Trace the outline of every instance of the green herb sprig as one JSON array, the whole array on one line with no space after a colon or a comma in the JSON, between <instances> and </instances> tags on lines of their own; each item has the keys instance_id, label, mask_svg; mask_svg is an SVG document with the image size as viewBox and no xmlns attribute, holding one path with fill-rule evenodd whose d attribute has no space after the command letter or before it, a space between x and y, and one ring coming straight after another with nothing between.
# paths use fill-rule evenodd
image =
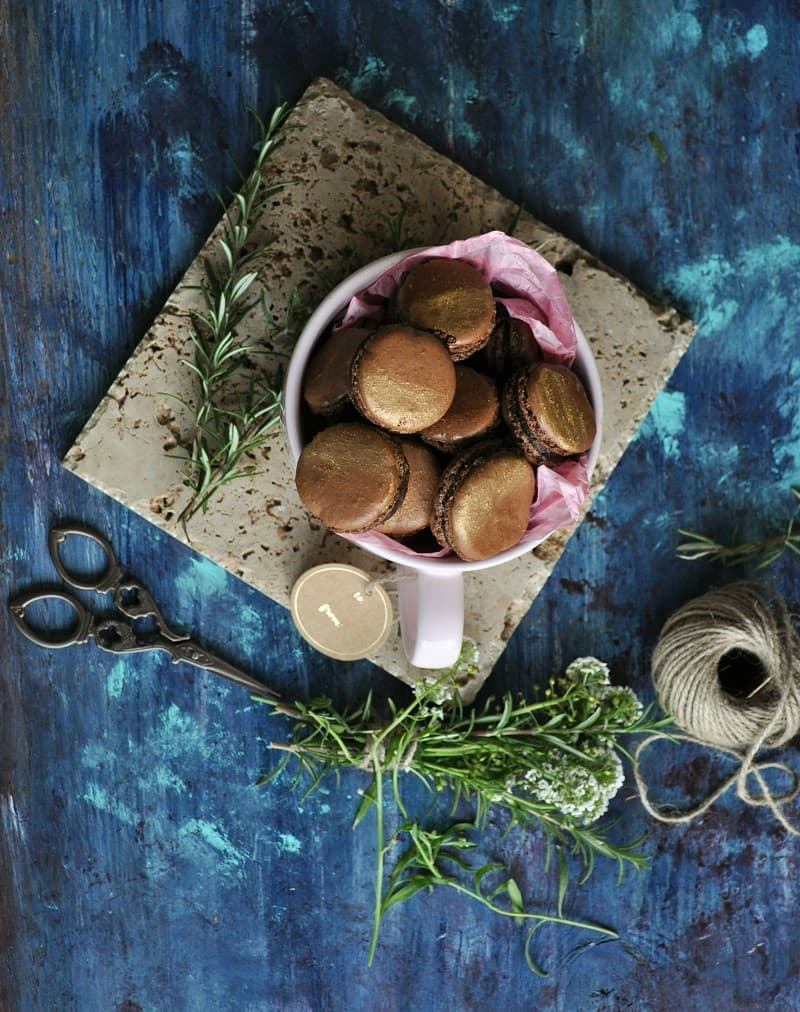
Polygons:
<instances>
[{"instance_id":1,"label":"green herb sprig","mask_svg":"<svg viewBox=\"0 0 800 1012\"><path fill-rule=\"evenodd\" d=\"M491 697L480 708L464 709L459 702L456 679L475 662L473 645L467 642L461 660L452 671L426 677L417 684L412 701L401 709L388 699L388 716L381 721L374 711L371 696L355 708L340 712L327 697L291 706L269 698L260 701L295 721L292 741L271 743L287 755L260 783L268 783L293 761L299 766L295 786L308 776L305 798L332 772L338 779L347 768L372 774L353 823L356 827L370 811L375 810L377 842L374 916L369 961L374 957L381 921L391 908L420 891L447 885L503 915L531 923L525 949L529 966L540 973L529 954L533 933L545 923L562 923L614 935L607 927L565 919L562 912L567 879L565 854L571 853L583 864L582 882L592 873L598 855L616 861L621 875L627 866L642 870L648 861L637 849L641 841L617 846L597 822L623 782L621 736L657 732L669 724L643 709L631 689L609 685L607 665L590 657L572 663L562 678L552 679L542 699L529 703L507 692L499 701ZM484 887L503 868L491 862L473 870L464 857L477 847L465 833L484 827L490 812L506 815L509 827L544 830L548 844L548 862L555 851L561 870L558 910L554 915L527 911L517 883L507 874L491 892ZM426 827L410 816L402 793L405 776L411 775L436 796L449 791L453 815L462 802L473 806L473 822L458 821L448 829ZM387 838L384 827L384 788L387 780L403 824ZM386 879L386 863L402 842L406 847Z\"/></svg>"},{"instance_id":2,"label":"green herb sprig","mask_svg":"<svg viewBox=\"0 0 800 1012\"><path fill-rule=\"evenodd\" d=\"M748 541L727 545L700 533L679 529L678 533L687 540L678 545L676 551L680 558L692 561L705 558L728 567L738 566L759 559L756 569L765 568L777 561L787 550L800 555L800 530L797 526L800 515L800 488L792 487L791 491L795 499L795 511L782 532L776 535L758 540Z\"/></svg>"},{"instance_id":3,"label":"green herb sprig","mask_svg":"<svg viewBox=\"0 0 800 1012\"><path fill-rule=\"evenodd\" d=\"M285 103L277 107L267 123L253 112L260 131L255 164L249 175L240 174L243 183L229 205L220 199L223 209L222 230L214 245L213 255L204 259L204 279L200 286L206 309L193 314L191 334L195 358L180 361L195 374L199 388L194 405L182 404L194 412L195 432L188 456L185 482L194 493L179 517L184 524L200 510L205 511L211 498L227 483L254 473L255 465L241 462L265 444L279 421L280 395L277 388L256 365L255 358L265 352L263 346L246 343L236 329L260 301L249 294L258 274L265 247L252 244L252 230L272 198L286 186L286 182L267 183L263 174L264 164L282 140L289 106ZM286 314L296 313L296 298L292 298Z\"/></svg>"}]
</instances>

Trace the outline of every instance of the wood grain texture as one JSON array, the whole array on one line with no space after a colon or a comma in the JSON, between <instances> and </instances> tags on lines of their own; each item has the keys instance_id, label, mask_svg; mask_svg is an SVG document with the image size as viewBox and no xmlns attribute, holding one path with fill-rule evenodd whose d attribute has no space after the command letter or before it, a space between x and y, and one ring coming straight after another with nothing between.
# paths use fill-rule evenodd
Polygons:
<instances>
[{"instance_id":1,"label":"wood grain texture","mask_svg":"<svg viewBox=\"0 0 800 1012\"><path fill-rule=\"evenodd\" d=\"M107 533L174 622L192 629L222 655L302 698L325 691L344 701L397 688L369 663L342 666L316 655L299 640L283 610L61 469L58 463L218 217L211 193L235 182L224 149L248 161L247 104L265 111L280 97L295 99L317 75L330 76L666 302L676 304L701 325L695 341L503 656L490 687L529 690L577 655L596 652L611 661L615 678L649 694L649 657L663 619L689 597L734 575L674 558L677 526L755 535L792 510L788 485L800 478L797 275L800 268L800 15L791 3L704 5L656 0L648 5L418 0L414 3L112 0L103 5L0 2L0 308L1 570L4 595L53 579L45 532L56 519L82 519ZM235 689L151 655L116 661L90 647L47 653L20 639L0 608L0 1006L15 1010L298 1010L546 1008L608 1010L800 1008L796 907L797 845L763 814L726 798L697 824L679 828L650 824L627 786L615 805L620 839L648 830L652 870L617 887L615 869L603 866L567 899L569 914L602 920L621 932L620 941L590 947L578 932L542 931L535 953L551 974L543 981L527 972L519 930L449 895L419 896L387 920L374 966L366 968L374 855L368 827L349 828L362 782L356 774L300 806L286 779L265 790L252 785L273 762L265 743L288 732ZM558 883L542 872L544 842L491 828L483 838L484 854L508 859L530 904L553 908ZM661 753L650 761L649 774L675 803L707 789L728 767L711 753ZM787 557L765 575L797 611L800 600L798 566Z\"/></svg>"}]
</instances>

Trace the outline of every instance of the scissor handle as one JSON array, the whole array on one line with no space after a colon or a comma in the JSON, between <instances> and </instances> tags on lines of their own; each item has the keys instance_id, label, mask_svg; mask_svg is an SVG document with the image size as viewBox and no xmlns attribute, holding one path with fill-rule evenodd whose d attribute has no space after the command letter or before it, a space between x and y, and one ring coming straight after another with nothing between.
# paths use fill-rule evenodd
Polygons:
<instances>
[{"instance_id":1,"label":"scissor handle","mask_svg":"<svg viewBox=\"0 0 800 1012\"><path fill-rule=\"evenodd\" d=\"M9 610L12 620L18 629L30 640L38 645L48 648L61 648L87 642L93 633L94 619L92 615L82 604L69 594L57 592L40 591L31 593L9 603ZM38 634L28 623L25 616L26 609L34 603L46 600L56 600L67 604L77 614L78 622L76 627L68 631L60 638L46 638Z\"/></svg>"},{"instance_id":2,"label":"scissor handle","mask_svg":"<svg viewBox=\"0 0 800 1012\"><path fill-rule=\"evenodd\" d=\"M49 536L49 548L52 560L60 576L73 587L82 590L91 590L104 593L119 586L123 573L110 542L100 534L82 525L71 525L51 529ZM86 538L96 543L103 550L108 564L97 577L85 582L78 579L68 570L61 559L60 550L61 546L71 534Z\"/></svg>"}]
</instances>

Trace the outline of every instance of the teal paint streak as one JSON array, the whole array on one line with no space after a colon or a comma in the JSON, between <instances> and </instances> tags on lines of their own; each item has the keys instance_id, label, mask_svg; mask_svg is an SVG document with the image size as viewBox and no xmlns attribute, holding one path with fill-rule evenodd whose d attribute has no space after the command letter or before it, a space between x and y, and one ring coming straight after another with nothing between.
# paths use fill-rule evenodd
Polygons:
<instances>
[{"instance_id":1,"label":"teal paint streak","mask_svg":"<svg viewBox=\"0 0 800 1012\"><path fill-rule=\"evenodd\" d=\"M654 46L658 52L663 53L674 51L678 53L688 53L694 50L702 40L703 34L702 26L698 20L691 12L683 10L674 12L657 26L654 38Z\"/></svg>"},{"instance_id":2,"label":"teal paint streak","mask_svg":"<svg viewBox=\"0 0 800 1012\"><path fill-rule=\"evenodd\" d=\"M191 798L194 792L187 784L187 777L195 783L206 777L214 778L219 770L237 759L230 749L223 749L224 737L208 738L202 726L194 716L173 705L162 714L140 743L130 740L113 750L100 741L86 743L82 755L82 766L94 773L82 797L88 805L110 816L124 826L136 828L148 872L152 878L173 875L176 860L201 868L206 879L230 883L241 878L250 855L246 849L235 842L236 836L246 831L234 812L226 815L227 823L223 826L217 818L182 817L179 798ZM288 834L280 849L290 849L293 838Z\"/></svg>"},{"instance_id":3,"label":"teal paint streak","mask_svg":"<svg viewBox=\"0 0 800 1012\"><path fill-rule=\"evenodd\" d=\"M768 34L764 26L760 24L755 24L750 28L745 37L745 47L747 52L751 59L757 59L764 51L768 45Z\"/></svg>"},{"instance_id":4,"label":"teal paint streak","mask_svg":"<svg viewBox=\"0 0 800 1012\"><path fill-rule=\"evenodd\" d=\"M179 793L186 792L186 786L182 778L167 767L162 765L158 765L153 768L152 773L151 784L163 792L169 790Z\"/></svg>"},{"instance_id":5,"label":"teal paint streak","mask_svg":"<svg viewBox=\"0 0 800 1012\"><path fill-rule=\"evenodd\" d=\"M90 805L98 810L109 814L118 821L131 827L136 826L140 819L139 813L117 798L111 796L102 785L90 782L82 798Z\"/></svg>"},{"instance_id":6,"label":"teal paint streak","mask_svg":"<svg viewBox=\"0 0 800 1012\"><path fill-rule=\"evenodd\" d=\"M800 243L794 243L783 235L774 240L744 248L731 258L715 255L686 264L666 280L665 288L690 305L692 314L704 333L717 334L748 325L751 307L758 304L761 336L773 326L782 340L787 342L787 350L794 347L792 333L796 335L800 326L800 303L788 303L784 290L783 279L800 273Z\"/></svg>"},{"instance_id":7,"label":"teal paint streak","mask_svg":"<svg viewBox=\"0 0 800 1012\"><path fill-rule=\"evenodd\" d=\"M500 27L507 28L514 24L519 18L522 8L520 3L504 3L495 8L490 6L490 13L492 21Z\"/></svg>"},{"instance_id":8,"label":"teal paint streak","mask_svg":"<svg viewBox=\"0 0 800 1012\"><path fill-rule=\"evenodd\" d=\"M388 70L385 62L378 57L371 55L366 57L359 71L348 76L349 86L353 95L359 96L375 87L376 84L381 84L388 78Z\"/></svg>"},{"instance_id":9,"label":"teal paint streak","mask_svg":"<svg viewBox=\"0 0 800 1012\"><path fill-rule=\"evenodd\" d=\"M768 33L764 25L758 23L745 30L738 15L726 14L716 14L710 21L708 34L713 62L724 67L743 60L755 61L763 54L769 43Z\"/></svg>"},{"instance_id":10,"label":"teal paint streak","mask_svg":"<svg viewBox=\"0 0 800 1012\"><path fill-rule=\"evenodd\" d=\"M189 601L201 598L212 599L214 594L222 594L228 590L228 575L224 569L218 565L203 557L190 559L188 566L176 577L176 598L180 601L185 600Z\"/></svg>"},{"instance_id":11,"label":"teal paint streak","mask_svg":"<svg viewBox=\"0 0 800 1012\"><path fill-rule=\"evenodd\" d=\"M290 833L286 832L281 832L277 834L277 841L276 845L279 852L282 853L299 854L303 848L301 842L297 837Z\"/></svg>"},{"instance_id":12,"label":"teal paint streak","mask_svg":"<svg viewBox=\"0 0 800 1012\"><path fill-rule=\"evenodd\" d=\"M800 481L800 413L797 408L800 385L800 362L797 357L797 336L800 332L800 304L787 296L786 279L800 276L800 244L783 235L773 240L748 246L729 258L714 256L685 264L669 279L668 287L691 307L691 313L700 325L697 342L712 341L715 368L731 370L746 362L749 370L749 386L764 390L768 406L764 421L773 425L767 460L761 464L761 479L771 471L776 483L786 485ZM728 386L733 390L733 382L740 373L732 373ZM753 356L753 346L762 350Z\"/></svg>"},{"instance_id":13,"label":"teal paint streak","mask_svg":"<svg viewBox=\"0 0 800 1012\"><path fill-rule=\"evenodd\" d=\"M117 658L112 663L106 679L106 687L110 699L115 700L119 700L122 696L129 678L135 677L132 667L127 658Z\"/></svg>"},{"instance_id":14,"label":"teal paint streak","mask_svg":"<svg viewBox=\"0 0 800 1012\"><path fill-rule=\"evenodd\" d=\"M405 118L413 120L417 105L417 100L416 96L408 94L398 88L393 88L387 92L384 98L385 105L389 108L397 108L402 112Z\"/></svg>"},{"instance_id":15,"label":"teal paint streak","mask_svg":"<svg viewBox=\"0 0 800 1012\"><path fill-rule=\"evenodd\" d=\"M202 731L194 717L183 711L175 704L171 704L165 712L160 716L157 727L148 735L148 744L155 754L161 755L165 759L175 761L193 753L204 756L207 748Z\"/></svg>"},{"instance_id":16,"label":"teal paint streak","mask_svg":"<svg viewBox=\"0 0 800 1012\"><path fill-rule=\"evenodd\" d=\"M220 869L226 874L240 877L249 855L235 846L219 826L205 819L192 818L183 823L178 831L177 838L182 855L194 865L209 865L215 870Z\"/></svg>"},{"instance_id":17,"label":"teal paint streak","mask_svg":"<svg viewBox=\"0 0 800 1012\"><path fill-rule=\"evenodd\" d=\"M680 457L682 443L686 429L686 397L681 391L663 391L656 400L640 431L642 437L653 433L661 443L665 457L676 459Z\"/></svg>"},{"instance_id":18,"label":"teal paint streak","mask_svg":"<svg viewBox=\"0 0 800 1012\"><path fill-rule=\"evenodd\" d=\"M786 426L784 433L775 440L774 457L783 473L785 484L793 486L800 484L800 412L798 408L800 385L800 361L796 357L787 366L785 382L777 392L775 406L778 414ZM795 325L800 326L800 321ZM795 328L795 334L799 332Z\"/></svg>"},{"instance_id":19,"label":"teal paint streak","mask_svg":"<svg viewBox=\"0 0 800 1012\"><path fill-rule=\"evenodd\" d=\"M732 480L734 484L734 490L739 488L741 476L738 470L740 454L740 447L735 444L730 446L717 448L717 461L716 465L719 475L716 484L721 488Z\"/></svg>"},{"instance_id":20,"label":"teal paint streak","mask_svg":"<svg viewBox=\"0 0 800 1012\"><path fill-rule=\"evenodd\" d=\"M353 73L340 68L334 76L338 83L353 94L369 104L376 105L386 110L398 110L406 121L413 122L418 112L417 96L409 93L398 86L387 87L393 75L383 59L373 55L366 57L358 71Z\"/></svg>"}]
</instances>

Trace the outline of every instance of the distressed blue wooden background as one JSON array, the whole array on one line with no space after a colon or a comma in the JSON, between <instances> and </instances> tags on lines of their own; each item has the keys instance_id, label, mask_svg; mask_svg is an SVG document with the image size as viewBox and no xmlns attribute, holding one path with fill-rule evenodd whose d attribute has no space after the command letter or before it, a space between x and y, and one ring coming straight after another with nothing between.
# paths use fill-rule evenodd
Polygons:
<instances>
[{"instance_id":1,"label":"distressed blue wooden background","mask_svg":"<svg viewBox=\"0 0 800 1012\"><path fill-rule=\"evenodd\" d=\"M289 696L328 691L341 700L398 688L368 663L338 666L305 647L283 610L60 469L58 463L218 216L213 193L235 182L225 149L248 161L248 105L265 112L324 73L562 230L647 290L681 307L700 324L695 342L492 676L491 689L528 688L578 655L592 652L612 661L615 677L650 695L648 660L662 620L688 597L737 575L675 559L676 529L683 524L716 534L772 532L793 509L788 486L800 477L800 198L800 8L786 0L604 2L436 0L138 0L0 0L0 233L2 498L0 502L0 585L4 595L52 578L45 533L56 519L81 519L106 532L176 621ZM600 865L588 885L569 894L567 913L611 924L622 939L593 947L577 931L543 930L534 949L551 976L540 981L525 968L520 930L453 895L420 896L388 917L373 968L366 968L374 855L370 827L349 828L361 782L356 774L299 806L286 778L263 790L253 782L273 761L264 743L288 732L237 689L151 655L116 660L92 647L46 652L19 637L1 608L0 624L0 1007L16 1010L151 1010L592 1009L800 1009L797 843L765 815L728 798L694 826L672 828L650 823L627 784L614 807L620 840L647 831L653 870L618 886L614 867ZM531 905L553 907L558 885L542 872L543 842L490 830L484 854L508 859ZM674 799L706 790L725 766L707 754L660 753L648 767ZM800 600L800 564L792 556L766 574L796 608Z\"/></svg>"}]
</instances>

